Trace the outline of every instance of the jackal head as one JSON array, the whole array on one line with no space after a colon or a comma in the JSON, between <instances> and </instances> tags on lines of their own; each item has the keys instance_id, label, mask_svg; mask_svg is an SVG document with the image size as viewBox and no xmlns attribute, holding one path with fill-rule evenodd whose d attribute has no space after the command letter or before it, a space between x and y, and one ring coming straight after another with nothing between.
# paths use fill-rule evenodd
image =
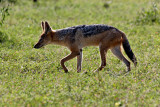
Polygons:
<instances>
[{"instance_id":1,"label":"jackal head","mask_svg":"<svg viewBox=\"0 0 160 107\"><path fill-rule=\"evenodd\" d=\"M42 47L43 46L44 46L51 43L52 39L53 34L52 36L52 30L49 24L47 24L49 23L45 21L45 22L42 21L41 25L43 32L40 37L39 41L38 42L38 43L33 47L37 49Z\"/></svg>"}]
</instances>

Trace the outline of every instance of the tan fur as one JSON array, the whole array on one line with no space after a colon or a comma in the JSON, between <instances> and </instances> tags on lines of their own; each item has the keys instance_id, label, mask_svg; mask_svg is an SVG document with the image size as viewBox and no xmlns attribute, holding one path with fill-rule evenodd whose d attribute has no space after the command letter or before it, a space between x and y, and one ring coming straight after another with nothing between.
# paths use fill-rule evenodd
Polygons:
<instances>
[{"instance_id":1,"label":"tan fur","mask_svg":"<svg viewBox=\"0 0 160 107\"><path fill-rule=\"evenodd\" d=\"M59 38L55 36L59 36L55 34L57 33L53 31L48 34L49 35L51 36L52 34L53 38L53 39L51 43L60 45L68 47L71 51L77 50L78 48L78 50L85 47L90 46L99 46L100 43L102 43L106 46L109 47L113 47L117 45L121 44L123 39L122 40L121 34L118 33L113 30L115 29L101 33L97 35L91 36L93 37L85 38L81 36L76 36L76 42L72 44L69 41L69 37L67 37L62 41L57 39Z\"/></svg>"},{"instance_id":2,"label":"tan fur","mask_svg":"<svg viewBox=\"0 0 160 107\"><path fill-rule=\"evenodd\" d=\"M129 71L130 69L130 65L129 61L125 58L121 52L120 46L121 46L123 40L122 35L122 33L117 31L116 29L110 29L112 30L108 30L102 33L97 34L90 37L84 38L82 33L81 31L77 31L75 37L75 42L73 43L70 42L69 37L70 35L67 36L61 40L60 40L58 36L59 36L56 31L52 30L46 34L46 36L44 39L44 43L42 43L43 45L50 44L56 44L64 46L70 49L71 52L72 53L61 60L61 64L65 72L68 72L68 70L64 64L67 61L75 57L77 57L77 72L79 72L81 71L82 53L82 48L88 46L99 46L100 49L101 63L100 67L96 70L96 72L103 69L106 65L106 54L109 49L111 49L114 55L118 57L117 58L123 61L126 65ZM43 29L48 29L44 27L44 22L42 24L42 28L44 32L47 32ZM42 33L42 36L44 36L44 33ZM41 43L38 42L36 45ZM46 21L45 23L48 24Z\"/></svg>"}]
</instances>

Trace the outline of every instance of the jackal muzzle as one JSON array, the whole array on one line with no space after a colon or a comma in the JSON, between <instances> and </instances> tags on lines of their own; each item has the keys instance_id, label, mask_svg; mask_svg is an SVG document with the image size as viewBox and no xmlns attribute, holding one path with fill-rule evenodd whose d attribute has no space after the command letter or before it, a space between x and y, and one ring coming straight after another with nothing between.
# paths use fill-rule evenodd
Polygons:
<instances>
[{"instance_id":1,"label":"jackal muzzle","mask_svg":"<svg viewBox=\"0 0 160 107\"><path fill-rule=\"evenodd\" d=\"M37 49L42 47L44 45L40 43L36 43L38 44L34 45L34 48Z\"/></svg>"}]
</instances>

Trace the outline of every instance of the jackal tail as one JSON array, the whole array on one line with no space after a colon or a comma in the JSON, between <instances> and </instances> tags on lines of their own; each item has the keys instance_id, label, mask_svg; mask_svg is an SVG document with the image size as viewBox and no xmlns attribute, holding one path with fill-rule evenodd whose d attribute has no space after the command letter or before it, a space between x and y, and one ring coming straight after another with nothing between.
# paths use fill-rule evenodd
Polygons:
<instances>
[{"instance_id":1,"label":"jackal tail","mask_svg":"<svg viewBox=\"0 0 160 107\"><path fill-rule=\"evenodd\" d=\"M122 32L122 36L123 40L122 44L125 52L132 62L133 62L135 66L135 68L137 64L137 60L131 48L128 40L125 34Z\"/></svg>"}]
</instances>

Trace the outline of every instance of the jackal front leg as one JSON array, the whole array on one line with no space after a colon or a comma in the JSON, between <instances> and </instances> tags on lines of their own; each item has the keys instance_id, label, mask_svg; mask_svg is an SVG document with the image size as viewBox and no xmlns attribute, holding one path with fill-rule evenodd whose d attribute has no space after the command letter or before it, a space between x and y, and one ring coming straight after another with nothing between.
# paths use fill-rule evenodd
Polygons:
<instances>
[{"instance_id":1,"label":"jackal front leg","mask_svg":"<svg viewBox=\"0 0 160 107\"><path fill-rule=\"evenodd\" d=\"M79 56L79 52L70 52L72 53L61 60L61 65L63 68L66 74L67 72L68 74L68 70L64 64L65 62L77 56L78 54Z\"/></svg>"},{"instance_id":2,"label":"jackal front leg","mask_svg":"<svg viewBox=\"0 0 160 107\"><path fill-rule=\"evenodd\" d=\"M82 60L82 49L80 49L80 55L77 56L77 71L78 73L81 72Z\"/></svg>"}]
</instances>

